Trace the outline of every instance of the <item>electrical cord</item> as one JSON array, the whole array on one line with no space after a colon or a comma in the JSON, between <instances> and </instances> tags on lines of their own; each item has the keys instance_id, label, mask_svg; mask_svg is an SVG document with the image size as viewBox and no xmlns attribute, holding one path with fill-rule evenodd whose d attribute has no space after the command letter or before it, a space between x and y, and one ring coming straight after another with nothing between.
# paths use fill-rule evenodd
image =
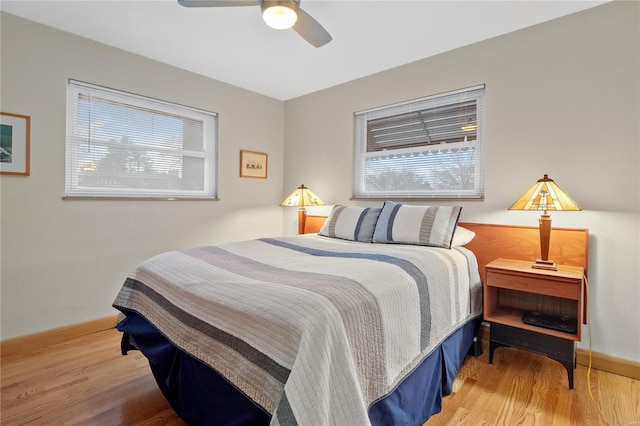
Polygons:
<instances>
[{"instance_id":1,"label":"electrical cord","mask_svg":"<svg viewBox=\"0 0 640 426\"><path fill-rule=\"evenodd\" d=\"M598 410L599 414L605 425L610 426L610 424L606 418L602 410L600 405L593 395L591 388L591 380L592 358L592 346L591 329L590 325L591 321L588 321L587 326L588 333L589 339L589 361L587 373L587 381L588 391L591 398L593 402ZM583 277L585 285L585 294L588 301L589 299L588 288L589 286L587 277L583 273Z\"/></svg>"}]
</instances>

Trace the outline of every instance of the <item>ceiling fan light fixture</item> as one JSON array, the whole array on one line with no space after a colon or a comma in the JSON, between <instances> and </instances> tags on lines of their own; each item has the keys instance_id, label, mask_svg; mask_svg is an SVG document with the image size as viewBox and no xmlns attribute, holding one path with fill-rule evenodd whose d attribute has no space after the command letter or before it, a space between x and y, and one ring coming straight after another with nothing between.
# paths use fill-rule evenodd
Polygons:
<instances>
[{"instance_id":1,"label":"ceiling fan light fixture","mask_svg":"<svg viewBox=\"0 0 640 426\"><path fill-rule=\"evenodd\" d=\"M275 1L263 0L261 3L261 7L263 14L263 18L267 25L275 29L289 29L297 22L298 3L294 0L280 1Z\"/></svg>"}]
</instances>

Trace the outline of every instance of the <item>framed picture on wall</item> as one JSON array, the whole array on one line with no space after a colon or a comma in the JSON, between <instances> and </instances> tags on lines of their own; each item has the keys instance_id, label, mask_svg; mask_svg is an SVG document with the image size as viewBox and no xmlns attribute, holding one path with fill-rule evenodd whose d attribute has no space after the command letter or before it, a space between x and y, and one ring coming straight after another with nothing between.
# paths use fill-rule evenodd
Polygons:
<instances>
[{"instance_id":1,"label":"framed picture on wall","mask_svg":"<svg viewBox=\"0 0 640 426\"><path fill-rule=\"evenodd\" d=\"M244 150L240 150L240 177L256 178L267 179L268 159L268 154L266 153L256 152Z\"/></svg>"},{"instance_id":2,"label":"framed picture on wall","mask_svg":"<svg viewBox=\"0 0 640 426\"><path fill-rule=\"evenodd\" d=\"M30 117L23 115L4 112L0 112L0 174L29 176L30 172Z\"/></svg>"}]
</instances>

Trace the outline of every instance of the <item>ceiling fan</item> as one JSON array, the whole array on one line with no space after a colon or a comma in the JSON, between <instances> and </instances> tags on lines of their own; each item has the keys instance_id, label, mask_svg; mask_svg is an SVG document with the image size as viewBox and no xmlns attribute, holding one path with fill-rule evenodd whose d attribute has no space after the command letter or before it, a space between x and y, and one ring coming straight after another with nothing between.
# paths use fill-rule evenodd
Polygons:
<instances>
[{"instance_id":1,"label":"ceiling fan","mask_svg":"<svg viewBox=\"0 0 640 426\"><path fill-rule=\"evenodd\" d=\"M178 0L179 4L186 7L224 7L247 6L260 6L263 14L263 18L267 24L273 28L280 29L285 29L292 28L309 43L316 47L320 47L330 42L332 38L330 34L313 18L307 13L299 7L301 0Z\"/></svg>"}]
</instances>

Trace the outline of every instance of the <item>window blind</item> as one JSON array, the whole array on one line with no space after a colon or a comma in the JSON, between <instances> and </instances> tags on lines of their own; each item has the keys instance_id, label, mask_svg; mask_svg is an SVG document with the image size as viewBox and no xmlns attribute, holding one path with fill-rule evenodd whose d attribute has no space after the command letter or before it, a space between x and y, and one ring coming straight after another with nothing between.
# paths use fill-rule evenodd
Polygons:
<instances>
[{"instance_id":1,"label":"window blind","mask_svg":"<svg viewBox=\"0 0 640 426\"><path fill-rule=\"evenodd\" d=\"M438 198L442 199L479 198L484 197L484 130L485 122L484 99L484 85L469 88L355 113L354 198Z\"/></svg>"},{"instance_id":2,"label":"window blind","mask_svg":"<svg viewBox=\"0 0 640 426\"><path fill-rule=\"evenodd\" d=\"M174 198L212 198L216 196L217 115L212 113L85 83L69 80L67 88L66 196L111 197Z\"/></svg>"}]
</instances>

